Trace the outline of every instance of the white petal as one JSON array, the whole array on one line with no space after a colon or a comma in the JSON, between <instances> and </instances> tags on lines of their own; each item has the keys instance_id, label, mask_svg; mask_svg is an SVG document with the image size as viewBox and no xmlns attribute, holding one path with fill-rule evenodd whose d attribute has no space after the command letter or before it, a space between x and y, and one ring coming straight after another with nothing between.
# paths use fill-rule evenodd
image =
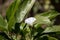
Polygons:
<instances>
[{"instance_id":1,"label":"white petal","mask_svg":"<svg viewBox=\"0 0 60 40\"><path fill-rule=\"evenodd\" d=\"M36 18L32 17L28 18L25 20L25 24L26 23L30 25L33 25L33 22L37 21L36 20Z\"/></svg>"}]
</instances>

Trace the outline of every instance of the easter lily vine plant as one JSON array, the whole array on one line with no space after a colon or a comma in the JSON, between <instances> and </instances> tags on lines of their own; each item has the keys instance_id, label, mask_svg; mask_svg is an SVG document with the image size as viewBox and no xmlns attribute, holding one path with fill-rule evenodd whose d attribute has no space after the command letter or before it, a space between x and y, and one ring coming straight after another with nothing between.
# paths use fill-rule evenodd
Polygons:
<instances>
[{"instance_id":1,"label":"easter lily vine plant","mask_svg":"<svg viewBox=\"0 0 60 40\"><path fill-rule=\"evenodd\" d=\"M56 35L60 34L60 25L54 25L54 21L56 16L60 15L60 14L57 14L59 13L54 10L49 10L49 11L37 14L32 17L29 17L28 19L28 15L32 8L34 8L33 4L34 6L37 0L14 0L14 2L10 4L10 5L7 9L6 13L6 17L4 19L1 15L0 13L0 40L59 40L59 38L54 35ZM26 18L26 16L27 16L27 17Z\"/></svg>"}]
</instances>

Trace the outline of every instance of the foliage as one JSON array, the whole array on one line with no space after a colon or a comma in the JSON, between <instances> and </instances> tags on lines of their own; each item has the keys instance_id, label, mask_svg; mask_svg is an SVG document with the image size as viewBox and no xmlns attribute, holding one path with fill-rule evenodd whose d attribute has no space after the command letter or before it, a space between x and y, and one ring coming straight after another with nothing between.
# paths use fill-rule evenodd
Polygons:
<instances>
[{"instance_id":1,"label":"foliage","mask_svg":"<svg viewBox=\"0 0 60 40\"><path fill-rule=\"evenodd\" d=\"M0 35L0 40L59 40L59 39L55 37L57 36L53 36L59 34L60 34L60 25L52 25L55 23L51 23L55 21L52 21L56 19L55 18L58 14L59 16L58 12L57 12L54 10L50 10L46 12L41 13L34 15L34 18L36 18L36 20L32 26L28 24L25 23L24 20L26 16L28 17L27 13L28 15L31 10L31 8L35 8L32 6L37 4L33 4L37 1L35 0L14 0L14 1L8 8L6 12L6 18L4 19L1 15L0 13L0 32L1 30ZM38 9L33 12L36 13L34 12L38 10ZM38 2L38 4L39 4L39 3ZM51 37L51 35L52 35L52 36Z\"/></svg>"}]
</instances>

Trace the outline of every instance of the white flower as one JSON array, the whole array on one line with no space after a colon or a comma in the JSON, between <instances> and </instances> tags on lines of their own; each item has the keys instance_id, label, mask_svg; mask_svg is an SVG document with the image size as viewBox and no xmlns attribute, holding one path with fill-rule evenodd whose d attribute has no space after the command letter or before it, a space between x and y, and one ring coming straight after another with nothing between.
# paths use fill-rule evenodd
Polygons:
<instances>
[{"instance_id":1,"label":"white flower","mask_svg":"<svg viewBox=\"0 0 60 40\"><path fill-rule=\"evenodd\" d=\"M33 24L36 20L36 18L32 17L28 18L25 20L25 24L26 23L32 26Z\"/></svg>"}]
</instances>

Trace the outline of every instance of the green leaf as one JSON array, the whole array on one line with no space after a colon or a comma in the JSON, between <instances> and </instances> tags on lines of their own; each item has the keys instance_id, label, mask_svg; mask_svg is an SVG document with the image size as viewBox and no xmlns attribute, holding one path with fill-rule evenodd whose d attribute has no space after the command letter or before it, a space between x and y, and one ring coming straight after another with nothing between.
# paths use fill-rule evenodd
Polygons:
<instances>
[{"instance_id":1,"label":"green leaf","mask_svg":"<svg viewBox=\"0 0 60 40\"><path fill-rule=\"evenodd\" d=\"M59 40L53 37L48 36L48 40Z\"/></svg>"},{"instance_id":2,"label":"green leaf","mask_svg":"<svg viewBox=\"0 0 60 40\"><path fill-rule=\"evenodd\" d=\"M51 27L47 27L43 33L52 32L60 32L60 26L55 26Z\"/></svg>"},{"instance_id":3,"label":"green leaf","mask_svg":"<svg viewBox=\"0 0 60 40\"><path fill-rule=\"evenodd\" d=\"M14 0L14 1L8 8L6 13L7 17L8 20L14 16L16 11L17 10L19 5L21 2L21 0Z\"/></svg>"},{"instance_id":4,"label":"green leaf","mask_svg":"<svg viewBox=\"0 0 60 40\"><path fill-rule=\"evenodd\" d=\"M48 35L42 35L41 37L40 35L40 40L59 40L56 38L52 37Z\"/></svg>"},{"instance_id":5,"label":"green leaf","mask_svg":"<svg viewBox=\"0 0 60 40\"><path fill-rule=\"evenodd\" d=\"M7 16L8 22L9 30L12 28L16 21L15 16L15 14L18 9L19 5L20 5L22 0L14 0L14 1L9 7L7 10L6 14Z\"/></svg>"},{"instance_id":6,"label":"green leaf","mask_svg":"<svg viewBox=\"0 0 60 40\"><path fill-rule=\"evenodd\" d=\"M20 26L20 30L24 30L24 28L26 25L26 23L21 23Z\"/></svg>"},{"instance_id":7,"label":"green leaf","mask_svg":"<svg viewBox=\"0 0 60 40\"><path fill-rule=\"evenodd\" d=\"M8 30L8 26L6 21L5 21L1 15L0 16L0 30L3 31L7 31Z\"/></svg>"},{"instance_id":8,"label":"green leaf","mask_svg":"<svg viewBox=\"0 0 60 40\"><path fill-rule=\"evenodd\" d=\"M57 13L59 12L52 10L48 10L50 11L45 12L39 15L46 17L50 18L48 19L53 19L54 18L58 15L60 15L60 14Z\"/></svg>"},{"instance_id":9,"label":"green leaf","mask_svg":"<svg viewBox=\"0 0 60 40\"><path fill-rule=\"evenodd\" d=\"M48 17L41 16L37 14L36 16L35 14L36 21L33 23L39 24L43 24L50 25L51 23L51 22L48 18Z\"/></svg>"},{"instance_id":10,"label":"green leaf","mask_svg":"<svg viewBox=\"0 0 60 40\"><path fill-rule=\"evenodd\" d=\"M16 16L17 21L19 24L22 20L23 22L23 20L26 15L31 9L33 5L35 2L35 0L25 0L22 4L19 10L17 11Z\"/></svg>"}]
</instances>

